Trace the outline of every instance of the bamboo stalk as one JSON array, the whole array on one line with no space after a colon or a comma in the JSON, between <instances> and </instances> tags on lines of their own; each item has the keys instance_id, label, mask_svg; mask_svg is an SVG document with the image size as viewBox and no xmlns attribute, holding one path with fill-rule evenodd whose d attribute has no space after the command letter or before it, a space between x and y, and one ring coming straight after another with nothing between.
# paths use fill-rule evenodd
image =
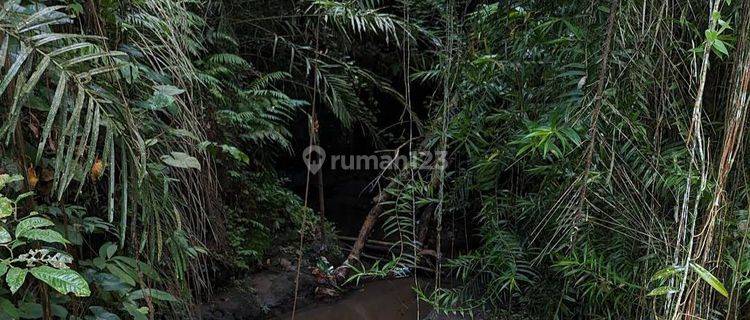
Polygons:
<instances>
[{"instance_id":1,"label":"bamboo stalk","mask_svg":"<svg viewBox=\"0 0 750 320\"><path fill-rule=\"evenodd\" d=\"M710 51L707 47L703 54L701 68L698 81L698 88L694 102L690 126L686 142L690 155L691 164L689 168L685 191L682 202L675 254L675 264L681 264L684 269L678 292L672 308L672 319L677 320L684 314L692 314L694 303L690 304L689 311L681 310L683 296L687 287L689 264L692 258L694 236L698 207L701 195L706 187L707 177L707 161L703 144L702 119L701 115L703 111L702 102L709 65ZM691 178L694 165L699 167L701 175L700 184L693 207L692 219L690 218L689 203L692 184ZM719 12L721 1L716 0L713 4L709 13L709 29L714 29L717 23L713 18L713 12ZM679 249L685 240L688 241L686 254L680 259ZM698 151L698 158L696 162L696 151ZM690 224L690 231L688 234L688 224ZM668 299L666 303L672 303Z\"/></svg>"},{"instance_id":2,"label":"bamboo stalk","mask_svg":"<svg viewBox=\"0 0 750 320\"><path fill-rule=\"evenodd\" d=\"M586 151L582 185L580 195L578 208L575 215L574 222L573 239L578 230L580 224L583 219L583 211L586 206L586 202L588 187L588 181L593 160L593 155L596 144L596 138L598 134L598 130L597 125L603 102L604 91L608 73L608 64L611 51L611 45L615 20L618 10L619 0L612 0L610 6L610 12L607 22L607 29L604 44L601 53L601 67L599 70L596 92L594 99L594 108L592 112L589 133L590 140Z\"/></svg>"}]
</instances>

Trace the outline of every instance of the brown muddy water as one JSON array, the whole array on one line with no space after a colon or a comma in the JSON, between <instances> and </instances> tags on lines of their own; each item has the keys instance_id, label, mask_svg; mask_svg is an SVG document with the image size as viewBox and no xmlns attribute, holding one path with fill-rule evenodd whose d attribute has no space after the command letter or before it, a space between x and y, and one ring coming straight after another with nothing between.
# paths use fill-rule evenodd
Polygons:
<instances>
[{"instance_id":1,"label":"brown muddy water","mask_svg":"<svg viewBox=\"0 0 750 320\"><path fill-rule=\"evenodd\" d=\"M297 311L293 319L297 320L411 320L424 319L430 310L424 302L419 303L419 318L417 314L417 305L418 301L415 293L412 289L414 282L413 277L400 279L377 281L365 284L363 288L348 294L344 297L331 303L311 305ZM276 319L285 320L292 319L292 314L288 313Z\"/></svg>"}]
</instances>

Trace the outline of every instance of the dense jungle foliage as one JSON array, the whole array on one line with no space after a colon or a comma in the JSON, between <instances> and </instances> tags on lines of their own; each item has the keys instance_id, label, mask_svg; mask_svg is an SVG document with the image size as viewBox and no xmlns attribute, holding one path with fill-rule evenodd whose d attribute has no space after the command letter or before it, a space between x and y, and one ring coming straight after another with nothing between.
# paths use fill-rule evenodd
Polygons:
<instances>
[{"instance_id":1,"label":"dense jungle foliage","mask_svg":"<svg viewBox=\"0 0 750 320\"><path fill-rule=\"evenodd\" d=\"M415 297L439 313L469 318L596 319L742 319L750 309L750 192L744 151L750 81L750 2L734 0L558 0L216 0L3 0L0 16L0 319L140 319L196 317L196 305L211 298L217 283L252 273L277 251L298 255L296 272L315 266L341 290L361 280L417 274L430 284L415 283ZM327 217L338 208L323 206L323 173L306 172L304 193L292 190L282 169L300 165L302 150L309 145L338 145L345 141L390 154L439 154L439 162L413 156L407 166L382 170L373 179L372 211L357 217L363 228L352 247L338 247L336 223ZM378 236L388 252L361 253L368 238Z\"/></svg>"}]
</instances>

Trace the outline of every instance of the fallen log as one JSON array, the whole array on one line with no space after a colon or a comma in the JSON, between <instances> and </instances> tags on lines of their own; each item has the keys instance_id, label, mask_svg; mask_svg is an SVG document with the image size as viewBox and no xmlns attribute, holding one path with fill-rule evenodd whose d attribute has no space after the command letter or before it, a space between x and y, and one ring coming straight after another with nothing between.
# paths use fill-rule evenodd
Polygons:
<instances>
[{"instance_id":1,"label":"fallen log","mask_svg":"<svg viewBox=\"0 0 750 320\"><path fill-rule=\"evenodd\" d=\"M373 199L374 205L366 216L350 252L344 262L335 270L335 276L337 281L342 281L347 279L351 264L359 260L362 251L375 225L377 220L383 211L383 204L391 200L393 196L385 191L395 186L395 182L391 181L384 189L380 190L377 196ZM435 210L436 205L430 205L421 216L423 222L429 221ZM426 239L428 232L426 224L419 232L417 240L421 243ZM434 189L438 186L440 182L436 174L433 173L430 183L430 187ZM405 179L410 170L402 170L398 176L399 180ZM435 165L434 171L440 170L440 165L447 168L447 159L443 159L444 162L439 165ZM420 149L426 147L428 139L424 139L420 145Z\"/></svg>"},{"instance_id":2,"label":"fallen log","mask_svg":"<svg viewBox=\"0 0 750 320\"><path fill-rule=\"evenodd\" d=\"M389 248L397 245L397 243L384 241L374 240L368 240L366 244L366 246L374 245L378 245L378 247L380 247ZM337 238L341 241L355 242L358 239L355 237L341 236L337 236Z\"/></svg>"},{"instance_id":3,"label":"fallen log","mask_svg":"<svg viewBox=\"0 0 750 320\"><path fill-rule=\"evenodd\" d=\"M375 204L368 213L363 223L358 236L352 247L351 251L344 262L335 270L335 275L337 282L345 281L348 276L349 270L349 266L356 261L358 261L361 251L370 235L377 219L382 212L383 207L383 203L390 199L391 196L382 189L374 200ZM386 189L395 183L391 182Z\"/></svg>"}]
</instances>

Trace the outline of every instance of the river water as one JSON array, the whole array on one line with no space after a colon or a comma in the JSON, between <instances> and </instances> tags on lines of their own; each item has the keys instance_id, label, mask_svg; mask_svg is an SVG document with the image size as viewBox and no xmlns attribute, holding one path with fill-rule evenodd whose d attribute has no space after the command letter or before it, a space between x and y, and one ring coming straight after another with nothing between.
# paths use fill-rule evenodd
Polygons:
<instances>
[{"instance_id":1,"label":"river water","mask_svg":"<svg viewBox=\"0 0 750 320\"><path fill-rule=\"evenodd\" d=\"M418 301L415 293L412 289L414 282L414 278L405 278L401 279L376 281L366 284L364 288L348 294L343 298L327 304L319 304L308 306L297 311L294 320L411 320L424 319L431 309L423 302L419 302L419 318L417 314L417 307ZM292 319L291 312L277 319Z\"/></svg>"}]
</instances>

